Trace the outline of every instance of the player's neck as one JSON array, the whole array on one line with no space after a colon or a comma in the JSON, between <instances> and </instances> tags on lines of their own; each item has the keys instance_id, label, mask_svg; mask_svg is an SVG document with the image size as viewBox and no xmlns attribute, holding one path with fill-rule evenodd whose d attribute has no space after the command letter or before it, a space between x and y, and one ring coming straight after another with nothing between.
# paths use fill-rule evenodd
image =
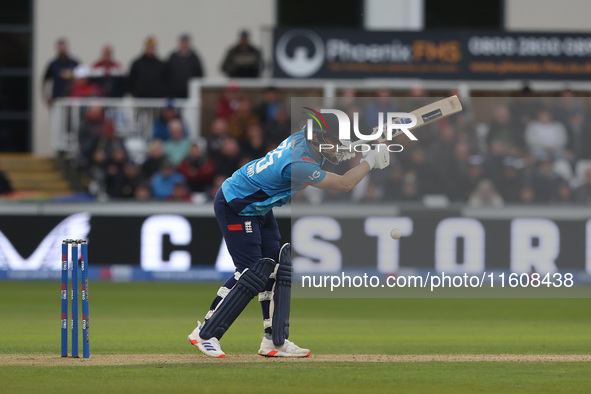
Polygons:
<instances>
[{"instance_id":1,"label":"player's neck","mask_svg":"<svg viewBox=\"0 0 591 394\"><path fill-rule=\"evenodd\" d=\"M319 150L316 146L311 144L311 147L315 154L317 158L321 160L323 157Z\"/></svg>"}]
</instances>

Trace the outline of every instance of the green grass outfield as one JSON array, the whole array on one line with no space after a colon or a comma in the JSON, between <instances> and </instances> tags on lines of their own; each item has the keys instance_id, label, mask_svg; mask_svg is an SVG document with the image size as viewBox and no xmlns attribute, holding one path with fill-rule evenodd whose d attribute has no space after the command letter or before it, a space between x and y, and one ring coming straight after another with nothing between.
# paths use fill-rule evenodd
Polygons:
<instances>
[{"instance_id":1,"label":"green grass outfield","mask_svg":"<svg viewBox=\"0 0 591 394\"><path fill-rule=\"evenodd\" d=\"M188 343L186 337L208 309L218 285L166 283L90 283L91 360L60 358L60 313L59 282L0 282L0 389L2 393L21 392L229 392L591 392L591 361L579 355L591 355L591 299L293 299L291 340L312 350L312 357L304 360L278 360L252 356L258 349L262 327L259 303L253 301L222 340L223 349L229 356L224 360L209 359ZM561 359L540 362L524 356L522 361L502 361L506 355L573 355L574 363ZM464 355L494 355L500 355L492 361L471 361ZM438 355L430 362L428 357L414 362L412 355ZM390 355L383 359L363 355Z\"/></svg>"}]
</instances>

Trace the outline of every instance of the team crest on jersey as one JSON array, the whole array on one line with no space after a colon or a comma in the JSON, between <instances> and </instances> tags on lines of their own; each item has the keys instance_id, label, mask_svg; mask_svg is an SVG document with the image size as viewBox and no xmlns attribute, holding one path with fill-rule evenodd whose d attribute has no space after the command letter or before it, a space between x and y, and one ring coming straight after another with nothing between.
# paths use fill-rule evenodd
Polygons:
<instances>
[{"instance_id":1,"label":"team crest on jersey","mask_svg":"<svg viewBox=\"0 0 591 394\"><path fill-rule=\"evenodd\" d=\"M252 227L252 222L250 221L245 221L244 225L245 227L245 232L247 233L251 233L253 232Z\"/></svg>"}]
</instances>

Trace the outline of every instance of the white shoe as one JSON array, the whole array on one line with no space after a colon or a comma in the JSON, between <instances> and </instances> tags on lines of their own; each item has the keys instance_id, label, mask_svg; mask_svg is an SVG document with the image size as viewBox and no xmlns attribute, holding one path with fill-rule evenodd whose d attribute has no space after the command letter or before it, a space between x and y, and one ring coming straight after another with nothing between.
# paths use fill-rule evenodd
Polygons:
<instances>
[{"instance_id":1,"label":"white shoe","mask_svg":"<svg viewBox=\"0 0 591 394\"><path fill-rule=\"evenodd\" d=\"M275 346L272 340L263 337L260 349L259 348L258 354L263 356L272 357L308 357L311 353L309 349L304 349L299 347L292 342L286 339L282 346Z\"/></svg>"},{"instance_id":2,"label":"white shoe","mask_svg":"<svg viewBox=\"0 0 591 394\"><path fill-rule=\"evenodd\" d=\"M188 339L190 343L196 346L200 351L206 355L213 357L220 358L224 358L226 357L225 353L221 350L221 347L217 338L213 337L209 339L202 339L199 335L202 327L202 323L198 320L198 326L188 335Z\"/></svg>"}]
</instances>

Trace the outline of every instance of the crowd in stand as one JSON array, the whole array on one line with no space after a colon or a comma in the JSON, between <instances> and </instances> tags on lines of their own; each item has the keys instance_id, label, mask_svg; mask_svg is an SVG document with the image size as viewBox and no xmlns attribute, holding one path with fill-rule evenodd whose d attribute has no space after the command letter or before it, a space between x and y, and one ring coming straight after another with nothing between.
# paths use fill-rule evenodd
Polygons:
<instances>
[{"instance_id":1,"label":"crowd in stand","mask_svg":"<svg viewBox=\"0 0 591 394\"><path fill-rule=\"evenodd\" d=\"M416 131L419 141L410 143L403 135L393 142L404 145L404 152L391 154L391 165L383 171L372 171L371 176L350 193L332 194L318 189L310 193L322 193L321 199L342 202L422 202L427 195L443 196L451 202L467 203L473 206L500 206L504 204L544 203L559 204L591 204L591 129L585 113L587 105L569 91L564 91L561 98L545 99L527 97L496 99L490 109L490 121L477 124L469 101L464 101L465 109L460 115L447 118ZM105 194L114 199L126 198L189 201L199 196L198 201L211 200L221 183L242 165L251 160L261 157L293 132L290 117L276 89L266 88L262 102L254 103L235 85L229 85L220 96L215 109L216 115L204 138L198 141L189 140L183 121L173 104L163 108L160 117L154 124L153 137L145 161L138 163L131 163L125 151L125 144L114 132L112 125L104 119L100 107L88 109L83 129L101 126L102 132L84 132L97 137L84 152L90 176L104 187ZM359 108L350 91L344 90L339 108L350 113L357 111L367 116L361 120L369 125L373 114L383 111L405 111L422 106L433 99L412 96L402 100L406 108L397 108L387 91L376 92L377 99L364 99L364 108ZM356 158L336 166L327 163L326 168L341 174L361 159L361 153ZM304 193L297 198L315 198Z\"/></svg>"},{"instance_id":2,"label":"crowd in stand","mask_svg":"<svg viewBox=\"0 0 591 394\"><path fill-rule=\"evenodd\" d=\"M90 189L92 193L115 199L186 201L212 199L221 183L243 164L263 156L291 134L289 113L279 98L277 89L267 88L262 101L255 106L236 85L230 85L224 90L215 107L216 115L209 130L198 140L191 140L180 112L175 108L172 99L161 111L153 126L152 137L145 157L139 162L131 159L123 138L117 135L113 122L105 116L103 108L98 104L90 106L86 111L80 127L80 164L92 181Z\"/></svg>"},{"instance_id":3,"label":"crowd in stand","mask_svg":"<svg viewBox=\"0 0 591 394\"><path fill-rule=\"evenodd\" d=\"M393 142L404 144L404 153L392 153L390 166L382 171L375 171L350 193L334 194L317 190L303 192L295 198L351 202L421 202L431 195L442 196L449 201L494 207L509 204L549 203L554 204L591 204L591 134L591 120L587 113L590 103L567 89L552 99L536 97L526 87L517 97L492 100L486 119L476 119L476 106L464 99L465 110L459 115L444 119L417 131L419 142L408 142L403 135ZM186 201L210 201L222 182L242 165L265 154L293 132L290 116L278 89L266 88L261 101L254 101L235 84L230 84L221 93L215 106L214 120L198 141L190 140L185 123L171 100L154 123L148 153L140 160L132 160L114 126L98 105L87 108L80 129L80 163L92 181L91 192L115 199ZM45 78L53 80L53 98L69 95L74 97L131 95L135 97L186 97L188 79L205 75L201 63L187 35L179 37L179 48L164 62L155 55L155 39L151 37L146 40L143 54L132 63L123 85L118 85L112 77L124 74L121 65L112 59L112 49L106 45L100 59L89 68L82 68L68 55L65 41L58 42L58 57L48 66ZM424 91L417 89L399 94L405 98L395 101L387 89L364 93L376 98L366 101L358 100L356 90L344 89L339 94L339 108L353 116L353 112L360 113L366 128L373 128L378 112L409 111L432 101ZM229 50L221 66L230 77L258 77L261 65L260 52L250 45L247 32L241 32L238 45ZM335 167L327 164L327 169L341 174L361 159L360 153L355 159Z\"/></svg>"},{"instance_id":4,"label":"crowd in stand","mask_svg":"<svg viewBox=\"0 0 591 394\"><path fill-rule=\"evenodd\" d=\"M480 106L491 113L488 120L477 122L469 100L464 100L464 110L461 114L447 118L416 131L419 142L409 143L401 140L405 148L403 153L392 154L392 164L384 171L372 171L370 181L352 197L361 201L425 201L425 196L439 195L451 202L467 203L472 206L500 206L504 204L591 204L591 124L588 114L589 102L567 90L560 93L560 97L534 97L529 89L525 88L518 97L481 100ZM419 107L416 101L404 111ZM479 99L472 99L473 105L479 104ZM369 105L365 113L372 112ZM413 102L412 92L408 101Z\"/></svg>"}]
</instances>

